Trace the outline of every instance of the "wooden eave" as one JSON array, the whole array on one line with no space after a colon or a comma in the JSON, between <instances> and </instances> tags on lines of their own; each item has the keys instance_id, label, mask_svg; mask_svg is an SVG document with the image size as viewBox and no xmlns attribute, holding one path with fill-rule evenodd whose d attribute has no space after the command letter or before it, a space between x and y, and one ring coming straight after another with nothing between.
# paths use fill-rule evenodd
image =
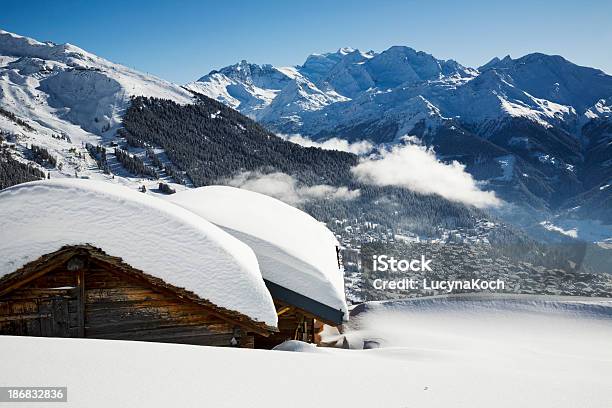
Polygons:
<instances>
[{"instance_id":1,"label":"wooden eave","mask_svg":"<svg viewBox=\"0 0 612 408\"><path fill-rule=\"evenodd\" d=\"M277 284L268 280L264 279L266 285L274 300L288 306L290 306L306 316L311 317L328 325L333 326L338 326L342 324L344 314L341 310L333 308L327 305Z\"/></svg>"}]
</instances>

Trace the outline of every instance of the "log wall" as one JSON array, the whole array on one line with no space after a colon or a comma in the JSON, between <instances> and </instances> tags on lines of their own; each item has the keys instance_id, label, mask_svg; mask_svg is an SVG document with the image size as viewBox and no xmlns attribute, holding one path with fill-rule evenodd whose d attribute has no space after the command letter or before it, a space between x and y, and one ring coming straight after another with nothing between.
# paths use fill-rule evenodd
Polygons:
<instances>
[{"instance_id":1,"label":"log wall","mask_svg":"<svg viewBox=\"0 0 612 408\"><path fill-rule=\"evenodd\" d=\"M177 296L174 292L149 285L146 281L116 270L110 265L101 265L92 262L80 270L72 271L63 265L0 298L0 334L59 337L79 337L164 342L203 345L253 347L254 339L235 324L219 317L204 306ZM232 339L238 340L238 344L232 344Z\"/></svg>"}]
</instances>

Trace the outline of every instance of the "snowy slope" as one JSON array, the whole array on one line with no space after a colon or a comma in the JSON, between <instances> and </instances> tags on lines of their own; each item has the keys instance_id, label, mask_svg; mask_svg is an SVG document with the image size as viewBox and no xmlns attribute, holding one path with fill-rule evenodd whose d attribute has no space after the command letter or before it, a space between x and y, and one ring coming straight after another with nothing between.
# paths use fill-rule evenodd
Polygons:
<instances>
[{"instance_id":1,"label":"snowy slope","mask_svg":"<svg viewBox=\"0 0 612 408\"><path fill-rule=\"evenodd\" d=\"M312 54L302 65L273 71L288 73L281 88L277 87L270 94L275 98L262 100L254 118L272 130L286 134L299 134L320 142L332 138L371 142L375 144L401 143L403 136L414 135L434 149L442 160L458 160L477 179L492 186L503 200L526 208L527 213L511 218L528 224L541 221L541 217L556 215L560 208L574 208L584 205L580 215L610 223L608 189L612 164L609 159L611 76L597 69L577 65L559 56L536 53L519 58L495 58L477 69L465 67L453 60L443 60L408 47L394 46L380 53L344 48L332 53ZM216 94L205 90L215 80L209 74L196 82L204 94L222 101ZM541 212L540 219L532 219L534 211ZM240 111L248 111L240 104L233 104Z\"/></svg>"},{"instance_id":2,"label":"snowy slope","mask_svg":"<svg viewBox=\"0 0 612 408\"><path fill-rule=\"evenodd\" d=\"M347 319L348 314L344 291L343 274L339 268L336 251L338 243L334 235L320 222L303 212L274 198L258 193L236 188L223 186L206 186L168 196L169 201L188 209L217 225L247 244L255 251L264 278L291 290L304 295L345 313Z\"/></svg>"},{"instance_id":3,"label":"snowy slope","mask_svg":"<svg viewBox=\"0 0 612 408\"><path fill-rule=\"evenodd\" d=\"M0 55L19 58L2 66L1 74L2 82L2 98L0 102L4 108L15 107L14 113L37 122L48 115L58 116L93 133L100 133L118 123L120 113L125 107L131 95L144 95L170 99L182 103L188 103L192 100L190 94L178 86L152 76L146 75L96 56L70 44L57 45L50 43L43 43L0 30Z\"/></svg>"},{"instance_id":4,"label":"snowy slope","mask_svg":"<svg viewBox=\"0 0 612 408\"><path fill-rule=\"evenodd\" d=\"M101 249L112 256L120 257L128 264L178 287L184 288L217 305L241 313L275 328L277 321L276 312L271 297L264 284L255 254L249 247L195 214L169 202L113 184L88 180L66 179L35 182L18 185L0 192L0 245L0 276L13 272L25 264L66 245L90 244Z\"/></svg>"},{"instance_id":5,"label":"snowy slope","mask_svg":"<svg viewBox=\"0 0 612 408\"><path fill-rule=\"evenodd\" d=\"M75 172L82 176L104 179L85 150L83 143L102 144L113 137L131 97L137 95L142 95L170 99L182 104L192 102L191 94L179 86L98 57L71 44L57 44L39 41L0 30L0 108L13 114L29 126L23 126L0 114L0 131L3 137L15 146L14 152L18 159L26 161L28 154L27 149L33 144L47 149L61 164L61 168L43 169L56 177L74 176ZM125 180L126 184L136 184L140 180Z\"/></svg>"},{"instance_id":6,"label":"snowy slope","mask_svg":"<svg viewBox=\"0 0 612 408\"><path fill-rule=\"evenodd\" d=\"M369 350L349 350L302 347L303 352L234 349L133 342L67 339L0 337L1 383L13 385L45 384L68 387L68 407L105 407L109 406L154 407L178 406L199 407L204 402L213 407L286 407L288 403L295 408L318 406L323 407L438 407L506 408L527 407L550 408L608 408L612 397L610 374L612 370L612 319L590 310L611 309L610 301L580 301L584 306L582 314L547 314L537 307L524 311L489 314L486 307L451 311L433 306L426 312L385 314L373 313L361 321L363 329L352 329L355 337L367 331L386 338L390 346ZM304 397L304 387L315 390L315 394Z\"/></svg>"}]
</instances>

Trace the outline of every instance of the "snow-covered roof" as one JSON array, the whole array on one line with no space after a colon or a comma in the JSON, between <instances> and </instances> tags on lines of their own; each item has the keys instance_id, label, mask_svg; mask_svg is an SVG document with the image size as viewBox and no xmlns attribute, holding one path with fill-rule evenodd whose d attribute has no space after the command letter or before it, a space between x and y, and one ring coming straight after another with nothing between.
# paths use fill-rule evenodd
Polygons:
<instances>
[{"instance_id":1,"label":"snow-covered roof","mask_svg":"<svg viewBox=\"0 0 612 408\"><path fill-rule=\"evenodd\" d=\"M45 254L51 253L67 245L89 244L123 260L127 264L172 285L186 289L218 306L243 314L258 322L275 327L277 323L276 310L261 275L256 256L248 246L199 216L167 201L114 184L80 179L60 179L22 184L0 191L0 278Z\"/></svg>"},{"instance_id":2,"label":"snow-covered roof","mask_svg":"<svg viewBox=\"0 0 612 408\"><path fill-rule=\"evenodd\" d=\"M168 199L218 225L253 248L257 256L262 274L265 279L338 310L348 316L344 290L343 276L338 264L336 249L338 243L332 232L322 223L300 210L271 197L251 191L225 186L207 186L172 194Z\"/></svg>"}]
</instances>

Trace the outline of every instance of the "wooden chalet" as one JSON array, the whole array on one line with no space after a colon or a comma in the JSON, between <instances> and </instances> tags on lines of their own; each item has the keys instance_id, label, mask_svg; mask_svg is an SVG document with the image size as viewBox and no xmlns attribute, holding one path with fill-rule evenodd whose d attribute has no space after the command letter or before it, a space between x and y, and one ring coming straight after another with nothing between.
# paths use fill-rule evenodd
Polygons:
<instances>
[{"instance_id":1,"label":"wooden chalet","mask_svg":"<svg viewBox=\"0 0 612 408\"><path fill-rule=\"evenodd\" d=\"M278 318L278 332L268 336L255 335L255 348L271 348L287 340L299 340L307 342L319 343L319 333L325 324L336 327L341 326L348 315L344 292L344 282L338 252L338 243L333 234L324 225L305 213L274 198L250 191L224 186L206 186L178 193L170 197L173 202L212 222L251 247L256 254L265 284L272 297Z\"/></svg>"},{"instance_id":2,"label":"wooden chalet","mask_svg":"<svg viewBox=\"0 0 612 408\"><path fill-rule=\"evenodd\" d=\"M275 332L275 328L254 320L238 312L222 308L190 292L188 288L179 288L137 269L91 245L64 246L58 251L47 254L0 278L0 335L37 336L132 340L215 346L254 347L254 337L264 339Z\"/></svg>"},{"instance_id":3,"label":"wooden chalet","mask_svg":"<svg viewBox=\"0 0 612 408\"><path fill-rule=\"evenodd\" d=\"M89 180L65 179L25 183L0 192L0 211L7 217L0 217L0 335L71 337L147 341L216 346L270 348L292 339L318 343L318 335L324 324L338 327L348 318L342 272L337 256L337 240L325 226L301 211L268 196L223 186L211 186L174 194L178 199L163 200L117 185Z\"/></svg>"}]
</instances>

